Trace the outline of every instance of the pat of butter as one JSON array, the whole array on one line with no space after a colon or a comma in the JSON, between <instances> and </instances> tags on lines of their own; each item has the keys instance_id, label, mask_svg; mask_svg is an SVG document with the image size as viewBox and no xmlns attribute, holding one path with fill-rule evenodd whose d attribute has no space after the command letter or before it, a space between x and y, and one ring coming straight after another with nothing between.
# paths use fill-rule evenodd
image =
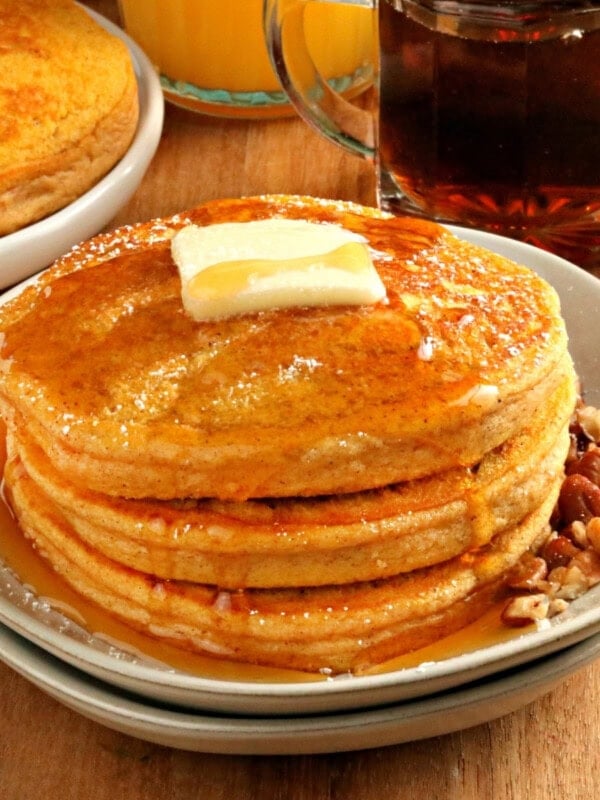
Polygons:
<instances>
[{"instance_id":1,"label":"pat of butter","mask_svg":"<svg viewBox=\"0 0 600 800\"><path fill-rule=\"evenodd\" d=\"M385 298L385 289L374 267L364 238L337 225L312 223L304 220L272 219L237 223L224 223L202 227L189 225L176 233L171 242L172 255L180 273L184 308L196 320L208 320L278 308L299 306L358 305L377 303Z\"/></svg>"}]
</instances>

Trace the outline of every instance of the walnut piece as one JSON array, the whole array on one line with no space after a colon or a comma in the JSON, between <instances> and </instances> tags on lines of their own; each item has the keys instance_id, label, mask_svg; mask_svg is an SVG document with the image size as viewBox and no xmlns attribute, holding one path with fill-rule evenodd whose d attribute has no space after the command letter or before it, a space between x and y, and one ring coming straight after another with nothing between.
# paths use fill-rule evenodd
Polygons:
<instances>
[{"instance_id":1,"label":"walnut piece","mask_svg":"<svg viewBox=\"0 0 600 800\"><path fill-rule=\"evenodd\" d=\"M571 426L571 448L566 465L566 474L552 521L552 531L537 553L527 553L508 575L506 586L511 594L501 614L502 621L509 627L522 627L564 612L571 602L600 582L600 409L581 405L576 411Z\"/></svg>"}]
</instances>

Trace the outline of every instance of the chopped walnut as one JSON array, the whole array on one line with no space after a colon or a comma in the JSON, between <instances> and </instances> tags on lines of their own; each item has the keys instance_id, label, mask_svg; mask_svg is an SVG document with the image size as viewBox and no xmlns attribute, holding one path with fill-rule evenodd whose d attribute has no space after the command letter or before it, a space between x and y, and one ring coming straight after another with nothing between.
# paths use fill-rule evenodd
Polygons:
<instances>
[{"instance_id":1,"label":"chopped walnut","mask_svg":"<svg viewBox=\"0 0 600 800\"><path fill-rule=\"evenodd\" d=\"M566 464L566 473L556 510L551 521L552 531L537 553L528 553L509 574L506 584L512 595L503 609L502 620L508 626L519 627L563 613L572 601L600 582L600 409L582 405L576 410L571 427L571 448Z\"/></svg>"},{"instance_id":2,"label":"chopped walnut","mask_svg":"<svg viewBox=\"0 0 600 800\"><path fill-rule=\"evenodd\" d=\"M571 566L577 566L585 576L588 582L588 589L600 582L600 555L592 548L590 547L581 551L575 556L571 562Z\"/></svg>"},{"instance_id":3,"label":"chopped walnut","mask_svg":"<svg viewBox=\"0 0 600 800\"><path fill-rule=\"evenodd\" d=\"M589 543L596 553L600 553L600 517L593 517L588 523L585 529L586 537Z\"/></svg>"},{"instance_id":4,"label":"chopped walnut","mask_svg":"<svg viewBox=\"0 0 600 800\"><path fill-rule=\"evenodd\" d=\"M590 586L588 579L579 566L575 564L567 566L560 566L552 570L548 577L548 581L552 589L552 596L567 600L574 600L585 592Z\"/></svg>"},{"instance_id":5,"label":"chopped walnut","mask_svg":"<svg viewBox=\"0 0 600 800\"><path fill-rule=\"evenodd\" d=\"M508 578L507 585L513 589L522 589L530 591L537 589L542 581L546 578L548 571L548 565L544 559L531 553L527 553L513 569Z\"/></svg>"},{"instance_id":6,"label":"chopped walnut","mask_svg":"<svg viewBox=\"0 0 600 800\"><path fill-rule=\"evenodd\" d=\"M586 524L579 520L577 520L570 523L572 524L562 531L562 535L566 536L572 540L575 545L582 549L587 548L590 543L588 540L587 529Z\"/></svg>"},{"instance_id":7,"label":"chopped walnut","mask_svg":"<svg viewBox=\"0 0 600 800\"><path fill-rule=\"evenodd\" d=\"M590 406L584 406L578 410L576 416L579 424L583 431L590 440L596 442L600 442L600 409Z\"/></svg>"},{"instance_id":8,"label":"chopped walnut","mask_svg":"<svg viewBox=\"0 0 600 800\"><path fill-rule=\"evenodd\" d=\"M548 612L548 617L552 617L557 615L565 611L569 606L569 602L562 598L555 598L550 600Z\"/></svg>"},{"instance_id":9,"label":"chopped walnut","mask_svg":"<svg viewBox=\"0 0 600 800\"><path fill-rule=\"evenodd\" d=\"M581 551L567 536L555 534L550 536L540 551L540 555L546 563L549 570L552 570L558 567L566 566L575 555Z\"/></svg>"},{"instance_id":10,"label":"chopped walnut","mask_svg":"<svg viewBox=\"0 0 600 800\"><path fill-rule=\"evenodd\" d=\"M593 442L581 456L577 458L567 465L567 474L581 474L600 487L600 448Z\"/></svg>"},{"instance_id":11,"label":"chopped walnut","mask_svg":"<svg viewBox=\"0 0 600 800\"><path fill-rule=\"evenodd\" d=\"M501 617L503 622L512 627L520 627L528 625L535 621L544 619L548 616L548 612L550 603L550 599L545 593L537 593L528 595L519 595L514 597L507 603L502 612Z\"/></svg>"}]
</instances>

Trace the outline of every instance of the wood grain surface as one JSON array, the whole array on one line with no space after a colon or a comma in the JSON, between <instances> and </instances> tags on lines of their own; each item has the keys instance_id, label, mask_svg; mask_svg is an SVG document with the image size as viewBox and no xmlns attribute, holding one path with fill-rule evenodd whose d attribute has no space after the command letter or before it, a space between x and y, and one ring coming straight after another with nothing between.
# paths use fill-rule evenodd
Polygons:
<instances>
[{"instance_id":1,"label":"wood grain surface","mask_svg":"<svg viewBox=\"0 0 600 800\"><path fill-rule=\"evenodd\" d=\"M237 757L189 753L147 743L115 732L89 721L52 700L8 668L0 665L0 799L7 800L252 800L508 800L589 800L600 794L600 667L600 663L578 672L545 697L516 713L462 732L408 744L344 754L286 757ZM156 156L136 195L117 215L110 227L179 211L209 198L269 192L297 192L373 203L373 176L369 165L325 142L296 118L252 123L207 118L168 106L162 140ZM88 2L91 7L116 20L116 4L110 0Z\"/></svg>"}]
</instances>

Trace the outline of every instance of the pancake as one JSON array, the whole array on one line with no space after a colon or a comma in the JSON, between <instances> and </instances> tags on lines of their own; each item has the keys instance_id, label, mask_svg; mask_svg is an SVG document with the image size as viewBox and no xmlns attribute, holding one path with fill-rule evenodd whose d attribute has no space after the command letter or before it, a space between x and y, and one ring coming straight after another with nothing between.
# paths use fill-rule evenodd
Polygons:
<instances>
[{"instance_id":1,"label":"pancake","mask_svg":"<svg viewBox=\"0 0 600 800\"><path fill-rule=\"evenodd\" d=\"M11 457L6 466L6 480L12 505L19 509L19 524L41 554L50 560L58 574L83 595L136 629L193 651L251 663L316 672L361 672L394 656L425 645L465 625L485 612L503 593L503 576L531 549L548 536L548 520L560 488L561 476L552 478L544 502L518 526L496 537L488 546L425 569L382 580L338 586L279 589L247 589L236 593L200 584L159 580L153 576L121 565L84 544L54 506L41 497L19 460Z\"/></svg>"},{"instance_id":2,"label":"pancake","mask_svg":"<svg viewBox=\"0 0 600 800\"><path fill-rule=\"evenodd\" d=\"M385 216L373 210L338 202L278 196L211 202L182 216L121 230L75 249L19 298L1 309L0 400L6 419L25 420L31 437L69 481L83 489L125 498L209 498L225 500L329 495L371 490L478 463L484 455L519 433L558 387L573 374L556 292L535 273L461 240L436 223ZM264 218L274 216L337 223L366 237L390 302L364 307L294 308L201 323L184 315L179 278L168 248L173 231L191 221L197 224Z\"/></svg>"},{"instance_id":3,"label":"pancake","mask_svg":"<svg viewBox=\"0 0 600 800\"><path fill-rule=\"evenodd\" d=\"M67 205L94 185L122 156L133 138L138 118L137 84L128 51L123 42L100 26L77 4L68 0L0 0L0 235L11 233Z\"/></svg>"},{"instance_id":4,"label":"pancake","mask_svg":"<svg viewBox=\"0 0 600 800\"><path fill-rule=\"evenodd\" d=\"M347 495L242 502L127 500L78 489L56 470L40 449L29 439L24 426L9 438L9 451L18 455L43 502L52 503L81 540L97 551L122 564L163 579L173 579L218 585L223 588L280 587L351 583L396 575L437 563L486 544L499 533L518 524L526 516L536 510L546 496L548 480L562 471L569 447L568 423L574 400L574 387L569 379L547 402L528 429L485 456L475 470L458 469L405 484Z\"/></svg>"},{"instance_id":5,"label":"pancake","mask_svg":"<svg viewBox=\"0 0 600 800\"><path fill-rule=\"evenodd\" d=\"M77 247L0 311L0 410L7 426L6 495L26 537L74 589L128 625L189 650L262 665L330 673L366 671L386 660L429 643L473 621L504 596L510 570L545 542L564 473L577 386L556 292L530 270L462 241L436 223L391 217L357 205L305 198L274 196L210 202L186 214L118 230ZM182 226L274 217L338 224L365 237L388 299L368 306L286 307L198 323L184 312L179 276L170 253L170 239Z\"/></svg>"}]
</instances>

